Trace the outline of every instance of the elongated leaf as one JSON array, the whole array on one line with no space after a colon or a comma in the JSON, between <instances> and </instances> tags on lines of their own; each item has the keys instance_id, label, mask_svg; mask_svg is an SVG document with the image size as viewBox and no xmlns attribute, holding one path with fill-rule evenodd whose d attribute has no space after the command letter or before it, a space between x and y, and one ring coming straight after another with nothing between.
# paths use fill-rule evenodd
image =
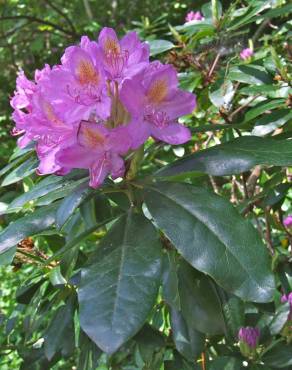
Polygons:
<instances>
[{"instance_id":1,"label":"elongated leaf","mask_svg":"<svg viewBox=\"0 0 292 370\"><path fill-rule=\"evenodd\" d=\"M23 239L26 237L34 235L52 226L55 221L55 215L57 207L57 204L54 204L47 207L44 207L35 211L31 214L19 219L11 224L5 229L1 232L0 237L0 255L5 252L12 248Z\"/></svg>"},{"instance_id":2,"label":"elongated leaf","mask_svg":"<svg viewBox=\"0 0 292 370\"><path fill-rule=\"evenodd\" d=\"M29 158L18 167L16 168L6 176L1 184L1 186L7 186L19 181L33 173L37 168L38 164L38 160L34 158Z\"/></svg>"},{"instance_id":3,"label":"elongated leaf","mask_svg":"<svg viewBox=\"0 0 292 370\"><path fill-rule=\"evenodd\" d=\"M216 358L215 360L211 362L210 370L243 370L244 368L241 361L237 358L224 356L222 357Z\"/></svg>"},{"instance_id":4,"label":"elongated leaf","mask_svg":"<svg viewBox=\"0 0 292 370\"><path fill-rule=\"evenodd\" d=\"M290 306L288 302L284 304L281 304L279 308L277 310L269 326L270 331L272 335L276 335L280 333L284 326L287 322L290 312Z\"/></svg>"},{"instance_id":5,"label":"elongated leaf","mask_svg":"<svg viewBox=\"0 0 292 370\"><path fill-rule=\"evenodd\" d=\"M166 302L172 307L180 311L180 299L178 285L178 279L177 272L178 264L174 253L169 252L164 255L163 262L163 275L162 273L163 281L163 297Z\"/></svg>"},{"instance_id":6,"label":"elongated leaf","mask_svg":"<svg viewBox=\"0 0 292 370\"><path fill-rule=\"evenodd\" d=\"M119 218L103 240L89 266L82 270L81 282L78 294L79 299L81 327L92 340L104 351L108 353L114 352L141 328L155 300L160 280L161 260L161 249L157 233L149 221L141 215L129 213Z\"/></svg>"},{"instance_id":7,"label":"elongated leaf","mask_svg":"<svg viewBox=\"0 0 292 370\"><path fill-rule=\"evenodd\" d=\"M145 198L146 204L155 221L186 260L197 269L210 275L220 285L225 289L244 299L259 302L271 301L275 289L273 276L270 270L270 263L267 250L257 232L249 221L245 220L229 202L205 189L186 184L168 183L160 183L145 190Z\"/></svg>"},{"instance_id":8,"label":"elongated leaf","mask_svg":"<svg viewBox=\"0 0 292 370\"><path fill-rule=\"evenodd\" d=\"M37 184L29 191L23 194L18 197L9 205L8 210L16 208L20 208L28 202L43 196L63 186L64 180L62 177L58 176L49 176Z\"/></svg>"},{"instance_id":9,"label":"elongated leaf","mask_svg":"<svg viewBox=\"0 0 292 370\"><path fill-rule=\"evenodd\" d=\"M209 149L195 153L177 161L157 172L156 177L173 176L183 174L200 172L216 176L221 176L241 173L249 170L256 165L288 166L292 165L292 140L277 140L269 138L263 138L252 136L245 136L224 144L218 145Z\"/></svg>"},{"instance_id":10,"label":"elongated leaf","mask_svg":"<svg viewBox=\"0 0 292 370\"><path fill-rule=\"evenodd\" d=\"M225 328L224 325L224 319L219 298L214 289L210 278L194 269L190 265L183 261L181 261L179 269L179 291L181 302L181 310L188 327L195 329L203 333L214 335L223 333Z\"/></svg>"},{"instance_id":11,"label":"elongated leaf","mask_svg":"<svg viewBox=\"0 0 292 370\"><path fill-rule=\"evenodd\" d=\"M288 345L284 343L278 343L267 352L263 355L263 360L267 365L277 369L280 368L285 368L292 365L292 344Z\"/></svg>"},{"instance_id":12,"label":"elongated leaf","mask_svg":"<svg viewBox=\"0 0 292 370\"><path fill-rule=\"evenodd\" d=\"M174 46L175 45L171 42L166 40L149 40L148 43L150 47L150 52L151 56L153 56L159 54L160 54L173 48Z\"/></svg>"},{"instance_id":13,"label":"elongated leaf","mask_svg":"<svg viewBox=\"0 0 292 370\"><path fill-rule=\"evenodd\" d=\"M204 344L205 336L192 327L187 325L181 312L172 307L171 312L171 326L173 334L174 341L177 349L180 353L190 361L194 361L200 354L204 348Z\"/></svg>"},{"instance_id":14,"label":"elongated leaf","mask_svg":"<svg viewBox=\"0 0 292 370\"><path fill-rule=\"evenodd\" d=\"M56 223L59 228L61 228L65 223L68 219L79 206L93 191L93 189L89 187L87 183L82 183L74 192L66 197L65 198L62 202L57 212L56 219Z\"/></svg>"},{"instance_id":15,"label":"elongated leaf","mask_svg":"<svg viewBox=\"0 0 292 370\"><path fill-rule=\"evenodd\" d=\"M67 303L58 309L49 326L45 334L45 340L44 345L45 355L49 361L59 352L61 352L62 356L67 357L73 353L75 343L74 322L74 303L72 298L66 302Z\"/></svg>"},{"instance_id":16,"label":"elongated leaf","mask_svg":"<svg viewBox=\"0 0 292 370\"><path fill-rule=\"evenodd\" d=\"M264 136L272 132L276 129L283 126L285 123L292 119L292 112L287 109L280 109L282 110L277 110L261 118L257 123L252 132L253 135L260 136Z\"/></svg>"},{"instance_id":17,"label":"elongated leaf","mask_svg":"<svg viewBox=\"0 0 292 370\"><path fill-rule=\"evenodd\" d=\"M262 67L260 68L256 66L248 65L250 66L243 65L239 66L231 67L228 77L231 81L232 80L245 83L254 85L267 84L271 84L273 81L271 77Z\"/></svg>"}]
</instances>

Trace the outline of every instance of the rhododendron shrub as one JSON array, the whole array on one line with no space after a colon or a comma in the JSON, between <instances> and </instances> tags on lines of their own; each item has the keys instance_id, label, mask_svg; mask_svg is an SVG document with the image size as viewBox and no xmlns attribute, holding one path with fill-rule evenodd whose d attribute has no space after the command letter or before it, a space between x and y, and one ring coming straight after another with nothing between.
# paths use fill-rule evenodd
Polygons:
<instances>
[{"instance_id":1,"label":"rhododendron shrub","mask_svg":"<svg viewBox=\"0 0 292 370\"><path fill-rule=\"evenodd\" d=\"M10 93L11 133L17 146L6 166L0 170L0 261L1 267L0 328L0 369L55 370L291 370L292 362L292 207L291 184L292 149L291 130L291 71L289 61L291 50L286 39L289 32L288 4L262 1L222 3L212 1L200 7L194 4L189 10L177 1L174 8L181 16L181 25L170 25L171 18L160 17L153 22L146 18L132 31L123 34L119 25L115 29L103 27L94 35L97 23L78 28L78 37L63 38L56 49L36 60L37 67L22 63L17 75L15 91ZM57 46L49 17L44 33L48 39L47 47ZM9 276L16 281L14 291L5 289ZM46 5L59 9L60 0ZM70 16L69 6L58 15ZM66 25L61 25L55 32L64 32ZM16 33L14 26L4 34Z\"/></svg>"}]
</instances>

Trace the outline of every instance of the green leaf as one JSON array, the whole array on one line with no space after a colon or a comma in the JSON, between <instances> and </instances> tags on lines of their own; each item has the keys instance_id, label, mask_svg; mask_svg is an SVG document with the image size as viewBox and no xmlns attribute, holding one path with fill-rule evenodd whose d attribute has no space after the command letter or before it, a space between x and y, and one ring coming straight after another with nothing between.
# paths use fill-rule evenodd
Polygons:
<instances>
[{"instance_id":1,"label":"green leaf","mask_svg":"<svg viewBox=\"0 0 292 370\"><path fill-rule=\"evenodd\" d=\"M86 178L82 178L80 179L75 179L69 180L64 182L63 186L62 186L55 190L43 196L36 200L35 205L40 206L42 206L50 204L56 200L62 198L63 198L69 194L71 194L80 184L84 183L88 184L88 179Z\"/></svg>"},{"instance_id":2,"label":"green leaf","mask_svg":"<svg viewBox=\"0 0 292 370\"><path fill-rule=\"evenodd\" d=\"M227 143L221 144L211 148L189 155L182 159L178 160L166 167L156 173L156 177L162 177L173 176L181 174L206 173L215 176L220 176L238 174L249 170L257 165L282 166L292 166L292 140L277 140L269 138L263 138L252 136L243 136Z\"/></svg>"},{"instance_id":3,"label":"green leaf","mask_svg":"<svg viewBox=\"0 0 292 370\"><path fill-rule=\"evenodd\" d=\"M11 248L10 248L4 252L0 253L0 266L5 265L10 265L13 260L14 256L16 252L16 246L15 246ZM0 237L1 239L1 235L0 233Z\"/></svg>"},{"instance_id":4,"label":"green leaf","mask_svg":"<svg viewBox=\"0 0 292 370\"><path fill-rule=\"evenodd\" d=\"M274 346L267 352L266 352L262 358L262 359L267 365L277 369L280 368L284 368L288 366L292 365L292 344L288 345L285 343L279 343Z\"/></svg>"},{"instance_id":5,"label":"green leaf","mask_svg":"<svg viewBox=\"0 0 292 370\"><path fill-rule=\"evenodd\" d=\"M7 186L19 181L26 177L35 172L38 166L38 160L32 157L28 159L18 167L16 168L5 177L1 184L1 186Z\"/></svg>"},{"instance_id":6,"label":"green leaf","mask_svg":"<svg viewBox=\"0 0 292 370\"><path fill-rule=\"evenodd\" d=\"M32 281L27 285L22 286L17 290L16 297L17 302L23 304L29 304L33 297L36 292L45 280L42 277L38 276L37 278Z\"/></svg>"},{"instance_id":7,"label":"green leaf","mask_svg":"<svg viewBox=\"0 0 292 370\"><path fill-rule=\"evenodd\" d=\"M172 42L165 40L150 40L146 42L149 44L150 48L150 55L153 56L160 54L166 51L171 50L175 46Z\"/></svg>"},{"instance_id":8,"label":"green leaf","mask_svg":"<svg viewBox=\"0 0 292 370\"><path fill-rule=\"evenodd\" d=\"M180 310L180 300L178 288L178 279L177 272L178 264L174 253L168 252L164 255L163 262L163 272L162 276L163 284L163 297L166 302L172 307L177 308L175 309Z\"/></svg>"},{"instance_id":9,"label":"green leaf","mask_svg":"<svg viewBox=\"0 0 292 370\"><path fill-rule=\"evenodd\" d=\"M270 84L273 82L272 77L261 67L253 65L242 65L238 66L235 66L231 68L228 75L228 79L233 80L231 81L236 81L253 85Z\"/></svg>"},{"instance_id":10,"label":"green leaf","mask_svg":"<svg viewBox=\"0 0 292 370\"><path fill-rule=\"evenodd\" d=\"M244 368L241 361L239 359L232 357L222 356L224 357L219 357L215 359L215 360L211 362L210 370L243 370Z\"/></svg>"},{"instance_id":11,"label":"green leaf","mask_svg":"<svg viewBox=\"0 0 292 370\"><path fill-rule=\"evenodd\" d=\"M171 312L171 327L175 344L178 351L186 358L191 361L194 361L200 354L203 351L204 347L205 336L201 333L186 323L183 316L181 312L172 307Z\"/></svg>"},{"instance_id":12,"label":"green leaf","mask_svg":"<svg viewBox=\"0 0 292 370\"><path fill-rule=\"evenodd\" d=\"M222 301L223 314L224 316L225 324L228 334L231 339L237 339L238 332L240 328L244 326L244 305L242 301L238 298L234 296L235 297L229 297Z\"/></svg>"},{"instance_id":13,"label":"green leaf","mask_svg":"<svg viewBox=\"0 0 292 370\"><path fill-rule=\"evenodd\" d=\"M145 202L156 223L188 262L197 269L208 274L220 285L225 289L244 299L259 302L266 302L271 300L275 289L274 279L270 269L270 262L266 248L257 232L250 222L244 219L229 202L205 189L182 183L159 183L145 190Z\"/></svg>"},{"instance_id":14,"label":"green leaf","mask_svg":"<svg viewBox=\"0 0 292 370\"><path fill-rule=\"evenodd\" d=\"M243 123L244 124L253 120L264 113L276 108L285 107L285 100L281 99L273 99L275 100L264 101L259 103L255 106L250 109L245 115L245 117Z\"/></svg>"},{"instance_id":15,"label":"green leaf","mask_svg":"<svg viewBox=\"0 0 292 370\"><path fill-rule=\"evenodd\" d=\"M2 176L6 173L10 171L11 169L15 167L19 164L23 162L29 156L24 156L22 157L17 157L16 159L9 163L4 167L0 170L0 176Z\"/></svg>"},{"instance_id":16,"label":"green leaf","mask_svg":"<svg viewBox=\"0 0 292 370\"><path fill-rule=\"evenodd\" d=\"M218 295L217 295L212 282L210 278L194 269L190 265L183 261L181 261L179 269L179 291L181 302L181 310L184 318L189 328L191 327L203 333L214 335L223 333L225 328L221 305Z\"/></svg>"},{"instance_id":17,"label":"green leaf","mask_svg":"<svg viewBox=\"0 0 292 370\"><path fill-rule=\"evenodd\" d=\"M284 326L287 322L290 311L290 306L288 302L284 303L286 304L281 304L279 308L277 310L272 320L269 325L269 327L271 335L276 335L280 333Z\"/></svg>"},{"instance_id":18,"label":"green leaf","mask_svg":"<svg viewBox=\"0 0 292 370\"><path fill-rule=\"evenodd\" d=\"M92 194L93 190L91 187L90 189L87 182L79 185L79 187L74 190L74 192L65 197L57 211L56 218L56 224L58 228L62 228L62 227L69 218L85 199Z\"/></svg>"},{"instance_id":19,"label":"green leaf","mask_svg":"<svg viewBox=\"0 0 292 370\"><path fill-rule=\"evenodd\" d=\"M55 221L55 215L57 207L57 204L54 204L47 207L44 207L35 211L31 214L19 219L16 221L9 224L9 226L0 233L0 258L3 253L14 247L23 239L29 236L37 234L53 225Z\"/></svg>"},{"instance_id":20,"label":"green leaf","mask_svg":"<svg viewBox=\"0 0 292 370\"><path fill-rule=\"evenodd\" d=\"M34 200L58 189L64 186L65 185L64 180L64 178L59 176L49 176L44 179L37 184L29 191L21 195L15 199L11 202L8 208L8 210L14 209L18 209L22 207L27 203L30 201Z\"/></svg>"},{"instance_id":21,"label":"green leaf","mask_svg":"<svg viewBox=\"0 0 292 370\"><path fill-rule=\"evenodd\" d=\"M259 120L257 121L256 125L252 131L252 134L258 136L264 136L268 134L273 132L276 129L285 125L288 121L292 119L292 112L287 109L281 109L272 112L266 115Z\"/></svg>"},{"instance_id":22,"label":"green leaf","mask_svg":"<svg viewBox=\"0 0 292 370\"><path fill-rule=\"evenodd\" d=\"M221 105L225 107L229 105L233 98L235 92L233 86L232 82L227 80L228 81L220 81L220 82L219 86L217 81L217 84L213 86L212 92L209 93L209 97L214 106L215 106L220 109Z\"/></svg>"},{"instance_id":23,"label":"green leaf","mask_svg":"<svg viewBox=\"0 0 292 370\"><path fill-rule=\"evenodd\" d=\"M271 98L279 98L288 97L288 94L291 89L288 85L283 86L271 85L257 85L253 86L248 86L244 87L238 91L242 94L253 95L259 94L262 96L267 96Z\"/></svg>"},{"instance_id":24,"label":"green leaf","mask_svg":"<svg viewBox=\"0 0 292 370\"><path fill-rule=\"evenodd\" d=\"M57 311L52 320L44 336L44 349L46 357L49 361L60 351L63 357L68 357L73 353L75 344L74 319L74 303L72 298L67 301L65 305L61 306Z\"/></svg>"},{"instance_id":25,"label":"green leaf","mask_svg":"<svg viewBox=\"0 0 292 370\"><path fill-rule=\"evenodd\" d=\"M141 215L130 212L120 217L101 242L99 247L91 262L86 268L82 269L81 282L78 294L79 299L81 327L92 340L104 351L108 353L113 353L142 327L154 303L160 282L161 258L161 247L156 231L149 221Z\"/></svg>"}]
</instances>

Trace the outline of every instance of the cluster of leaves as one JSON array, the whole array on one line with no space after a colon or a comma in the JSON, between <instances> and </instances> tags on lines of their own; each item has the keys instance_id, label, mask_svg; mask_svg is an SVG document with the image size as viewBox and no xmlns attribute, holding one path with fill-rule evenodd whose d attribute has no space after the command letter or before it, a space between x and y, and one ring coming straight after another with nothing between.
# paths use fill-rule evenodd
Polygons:
<instances>
[{"instance_id":1,"label":"cluster of leaves","mask_svg":"<svg viewBox=\"0 0 292 370\"><path fill-rule=\"evenodd\" d=\"M283 217L291 211L291 175L292 157L290 49L287 40L291 35L291 5L257 0L222 5L216 1L203 5L201 10L205 19L199 22L169 27L167 41L161 33L161 18L152 24L144 21L135 24L140 34L148 38L152 53L173 64L180 72L181 87L196 93L199 105L193 114L183 119L193 132L192 142L173 148L154 141L147 143L136 177L120 182L107 181L102 188L95 190L88 187L87 172L77 170L63 177L54 176L38 177L35 173L37 162L32 145L23 150L16 149L8 163L2 170L1 223L6 226L0 235L0 261L2 265L12 264L14 276L21 273L26 278L11 299L15 296L16 304L2 304L1 368L5 369L8 356L17 352L20 369L137 370L219 370L248 368L255 370L290 369L292 364L291 332L286 327L290 305L280 303L281 294L292 292L291 233L283 224ZM245 359L239 351L237 335L239 328L247 325L260 327L261 331L260 343L255 357ZM249 61L241 61L237 54L251 39L255 49L255 56Z\"/></svg>"}]
</instances>

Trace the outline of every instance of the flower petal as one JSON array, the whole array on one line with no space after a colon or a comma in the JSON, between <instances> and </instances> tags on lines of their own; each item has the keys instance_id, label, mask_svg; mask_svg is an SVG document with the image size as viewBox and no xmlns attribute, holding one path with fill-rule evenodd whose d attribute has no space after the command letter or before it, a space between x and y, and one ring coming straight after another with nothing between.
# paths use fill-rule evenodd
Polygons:
<instances>
[{"instance_id":1,"label":"flower petal","mask_svg":"<svg viewBox=\"0 0 292 370\"><path fill-rule=\"evenodd\" d=\"M151 135L155 138L157 139L173 145L183 144L191 139L191 134L190 130L186 127L178 123L172 123L165 127L161 128L159 128L153 125L151 127Z\"/></svg>"}]
</instances>

